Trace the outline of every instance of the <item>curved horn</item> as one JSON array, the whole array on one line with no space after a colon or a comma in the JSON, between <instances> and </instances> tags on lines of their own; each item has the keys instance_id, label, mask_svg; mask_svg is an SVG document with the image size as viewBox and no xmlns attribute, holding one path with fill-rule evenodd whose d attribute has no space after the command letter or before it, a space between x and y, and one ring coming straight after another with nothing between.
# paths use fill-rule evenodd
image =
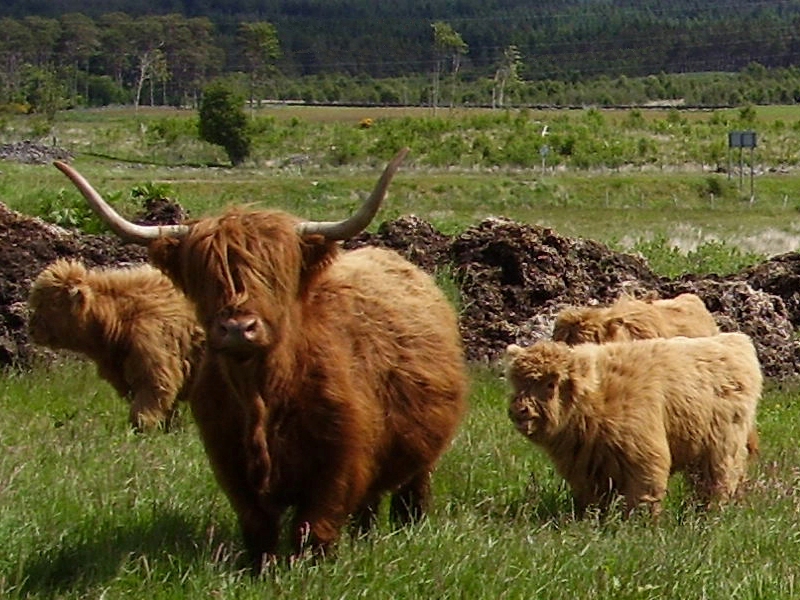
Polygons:
<instances>
[{"instance_id":1,"label":"curved horn","mask_svg":"<svg viewBox=\"0 0 800 600\"><path fill-rule=\"evenodd\" d=\"M188 225L154 225L148 226L135 224L128 221L116 212L102 197L81 174L69 165L61 161L55 161L53 164L72 181L85 198L90 206L100 219L106 223L112 231L125 241L146 246L153 240L162 237L181 237L187 234L189 230Z\"/></svg>"},{"instance_id":2,"label":"curved horn","mask_svg":"<svg viewBox=\"0 0 800 600\"><path fill-rule=\"evenodd\" d=\"M377 212L386 194L389 185L394 175L408 152L410 148L403 148L389 162L370 196L356 213L343 221L335 222L319 222L311 221L299 223L296 227L297 232L302 236L307 235L319 234L330 240L346 240L358 234L368 226Z\"/></svg>"}]
</instances>

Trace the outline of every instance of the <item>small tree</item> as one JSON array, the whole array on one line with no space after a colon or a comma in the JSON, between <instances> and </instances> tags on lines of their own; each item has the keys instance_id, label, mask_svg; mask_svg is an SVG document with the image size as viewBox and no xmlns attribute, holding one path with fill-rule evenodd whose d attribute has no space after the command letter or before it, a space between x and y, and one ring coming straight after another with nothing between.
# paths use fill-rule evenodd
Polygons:
<instances>
[{"instance_id":1,"label":"small tree","mask_svg":"<svg viewBox=\"0 0 800 600\"><path fill-rule=\"evenodd\" d=\"M249 87L249 97L251 108L253 107L257 90L275 71L275 63L280 56L280 46L275 26L271 22L260 21L258 22L248 22L240 24L237 36L237 40L242 48L242 53L248 69ZM258 98L259 108L261 101L260 94Z\"/></svg>"},{"instance_id":2,"label":"small tree","mask_svg":"<svg viewBox=\"0 0 800 600\"><path fill-rule=\"evenodd\" d=\"M451 109L455 104L456 84L461 62L461 57L467 53L468 47L459 33L454 30L448 23L438 21L431 24L433 30L435 59L432 96L434 110L438 103L440 77L445 60L449 59L451 63Z\"/></svg>"},{"instance_id":3,"label":"small tree","mask_svg":"<svg viewBox=\"0 0 800 600\"><path fill-rule=\"evenodd\" d=\"M492 92L492 104L493 108L505 106L505 96L506 86L516 84L520 82L519 72L522 62L521 55L516 45L510 45L504 51L502 60L495 74Z\"/></svg>"},{"instance_id":4,"label":"small tree","mask_svg":"<svg viewBox=\"0 0 800 600\"><path fill-rule=\"evenodd\" d=\"M247 117L243 109L244 99L223 82L216 81L209 84L204 91L199 110L199 132L201 139L224 148L233 166L239 166L250 155L251 141L247 127Z\"/></svg>"}]
</instances>

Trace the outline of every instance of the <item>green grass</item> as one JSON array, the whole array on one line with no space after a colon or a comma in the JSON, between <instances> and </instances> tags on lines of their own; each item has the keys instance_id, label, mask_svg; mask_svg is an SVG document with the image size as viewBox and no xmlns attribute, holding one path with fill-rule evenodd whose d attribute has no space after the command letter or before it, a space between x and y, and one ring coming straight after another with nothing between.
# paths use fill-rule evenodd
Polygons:
<instances>
[{"instance_id":1,"label":"green grass","mask_svg":"<svg viewBox=\"0 0 800 600\"><path fill-rule=\"evenodd\" d=\"M136 436L128 431L125 405L85 362L67 360L53 367L0 375L0 590L0 598L449 598L786 598L799 596L796 565L800 563L800 448L799 385L769 385L759 411L762 451L742 500L721 511L696 512L679 476L672 481L663 519L654 527L646 517L573 520L568 492L543 454L514 431L505 415L508 389L498 373L475 368L469 415L434 478L434 509L423 524L395 531L383 520L367 540L342 539L335 559L280 568L257 581L246 572L234 514L213 479L190 417L173 434ZM655 166L548 170L467 163L470 153L451 155L449 164L431 164L448 156L435 139L444 130L455 144L482 134L491 141L528 124L484 111L452 113L446 122L430 121L430 114L352 109L344 111L275 106L268 115L277 125L265 128L254 159L241 169L207 166L223 162L222 152L185 137L186 123L165 123L165 119L191 120L192 113L142 110L134 119L129 110L77 111L62 115L53 130L58 142L77 152L75 165L125 213L136 210L129 193L136 186L167 183L194 217L244 202L285 209L308 218L332 219L348 214L371 189L400 132L409 131L413 152L397 176L377 222L413 213L448 233L457 233L491 215L550 226L562 235L586 237L645 252L660 273L729 271L761 255L795 248L800 177L793 168L758 175L755 202L731 180L679 161L682 142L698 148L708 134L710 119L735 119L736 114L681 113L680 134L667 131L679 122L671 112L643 112L644 122L665 144ZM78 205L79 195L53 166L2 162L0 200L14 210L37 215ZM624 128L629 115L620 111L557 113L528 111L526 121L568 119L574 130ZM758 107L759 127L791 140L793 113L787 109ZM782 154L766 139L762 151L766 167L779 167ZM340 141L353 159L337 165L329 146ZM448 272L438 278L455 303L459 299ZM19 120L6 138L24 137L27 121ZM283 159L301 153L313 157L309 162L287 163ZM356 127L364 116L379 123L365 132Z\"/></svg>"},{"instance_id":2,"label":"green grass","mask_svg":"<svg viewBox=\"0 0 800 600\"><path fill-rule=\"evenodd\" d=\"M57 368L0 377L0 514L0 596L4 598L356 598L771 598L796 596L796 566L800 560L800 525L797 521L800 453L796 444L800 420L795 386L768 388L759 411L763 453L751 470L751 481L741 500L725 509L706 513L695 511L679 477L673 481L662 520L654 527L644 513L625 521L621 518L573 520L567 492L544 456L513 429L505 414L507 386L498 373L475 369L469 416L435 476L435 504L429 518L417 526L394 531L383 519L367 539L342 538L335 559L277 568L261 579L253 579L243 568L242 547L232 511L214 483L190 418L174 434L134 435L127 430L124 405L84 362L67 360Z\"/></svg>"},{"instance_id":3,"label":"green grass","mask_svg":"<svg viewBox=\"0 0 800 600\"><path fill-rule=\"evenodd\" d=\"M414 213L448 233L457 233L491 215L552 227L563 235L586 237L631 248L642 239L665 239L687 252L706 242L725 241L755 254L778 254L798 247L800 192L800 127L791 107L757 107L754 122L740 122L740 110L700 111L640 110L638 119L621 110L547 111L490 111L486 109L441 111L435 116L427 109L333 108L271 105L255 113L253 155L242 168L228 169L222 149L199 141L194 133L195 112L169 109L131 109L79 110L60 113L44 142L56 142L76 153L75 164L106 196L131 212L136 209L128 199L134 186L169 183L178 201L195 217L218 211L227 205L245 203L286 209L303 217L325 219L343 217L368 193L385 161L403 144L413 149L394 182L378 221ZM36 215L61 200L69 205L83 201L64 177L49 165L22 165L4 161L0 197L12 209ZM753 199L750 194L749 171L742 179L712 170L727 163L726 135L729 130L751 128L759 132ZM25 138L32 126L29 118L12 118L0 134L7 142ZM553 148L544 171L540 164L539 149L545 141ZM376 123L366 130L358 126L366 116ZM549 127L549 138L540 136L545 124Z\"/></svg>"}]
</instances>

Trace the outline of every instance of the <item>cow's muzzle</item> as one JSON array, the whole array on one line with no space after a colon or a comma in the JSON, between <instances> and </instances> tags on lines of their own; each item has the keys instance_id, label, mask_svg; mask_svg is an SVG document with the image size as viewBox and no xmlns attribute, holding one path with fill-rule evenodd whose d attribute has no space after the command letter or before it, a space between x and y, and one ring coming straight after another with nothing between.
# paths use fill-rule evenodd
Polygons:
<instances>
[{"instance_id":1,"label":"cow's muzzle","mask_svg":"<svg viewBox=\"0 0 800 600\"><path fill-rule=\"evenodd\" d=\"M213 348L218 351L236 354L248 354L263 349L269 345L270 337L262 319L254 315L238 315L240 316L218 318L211 329L210 342Z\"/></svg>"}]
</instances>

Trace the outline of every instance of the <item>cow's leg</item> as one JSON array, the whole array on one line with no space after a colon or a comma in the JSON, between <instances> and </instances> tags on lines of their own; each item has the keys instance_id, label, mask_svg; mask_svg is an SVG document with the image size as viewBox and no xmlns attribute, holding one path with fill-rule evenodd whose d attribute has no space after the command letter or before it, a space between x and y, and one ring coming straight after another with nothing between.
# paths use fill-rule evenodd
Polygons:
<instances>
[{"instance_id":1,"label":"cow's leg","mask_svg":"<svg viewBox=\"0 0 800 600\"><path fill-rule=\"evenodd\" d=\"M217 481L227 496L238 517L241 530L254 570L259 573L265 564L274 561L277 550L281 511L267 504L252 484L248 475L249 456L245 444L246 420L243 408L233 397L213 362L206 360L190 394L188 400L207 455Z\"/></svg>"},{"instance_id":2,"label":"cow's leg","mask_svg":"<svg viewBox=\"0 0 800 600\"><path fill-rule=\"evenodd\" d=\"M390 520L397 525L404 525L418 521L422 518L429 507L430 499L431 476L430 471L426 470L412 478L409 482L399 488L391 497L390 512Z\"/></svg>"},{"instance_id":3,"label":"cow's leg","mask_svg":"<svg viewBox=\"0 0 800 600\"><path fill-rule=\"evenodd\" d=\"M134 391L131 401L129 412L129 420L132 427L137 431L152 431L166 426L167 415L162 406L163 403L157 394L148 388L142 388Z\"/></svg>"},{"instance_id":4,"label":"cow's leg","mask_svg":"<svg viewBox=\"0 0 800 600\"><path fill-rule=\"evenodd\" d=\"M243 538L254 573L259 574L267 567L275 562L280 528L280 512L276 510L264 510L253 502L247 502L248 506L233 504L238 516L240 528ZM231 498L232 504L235 499Z\"/></svg>"},{"instance_id":5,"label":"cow's leg","mask_svg":"<svg viewBox=\"0 0 800 600\"><path fill-rule=\"evenodd\" d=\"M707 505L718 505L724 503L734 496L737 490L745 478L747 466L748 454L747 446L742 444L739 440L734 439L712 448L709 454L708 463L703 470L703 475L698 484L698 493Z\"/></svg>"},{"instance_id":6,"label":"cow's leg","mask_svg":"<svg viewBox=\"0 0 800 600\"><path fill-rule=\"evenodd\" d=\"M668 454L651 456L649 461L633 466L626 481L625 487L622 491L626 502L626 512L631 515L637 507L644 504L648 506L652 520L657 523L662 510L662 502L667 492L671 461Z\"/></svg>"},{"instance_id":7,"label":"cow's leg","mask_svg":"<svg viewBox=\"0 0 800 600\"><path fill-rule=\"evenodd\" d=\"M352 526L353 534L357 536L362 536L369 532L374 527L377 520L381 498L379 497L365 503L354 515L352 521Z\"/></svg>"},{"instance_id":8,"label":"cow's leg","mask_svg":"<svg viewBox=\"0 0 800 600\"><path fill-rule=\"evenodd\" d=\"M349 515L343 510L320 506L313 506L306 508L298 506L292 527L294 554L291 560L301 558L306 549L310 548L314 557L323 557L328 556L332 553L335 542L338 540L341 529L346 523Z\"/></svg>"}]
</instances>

